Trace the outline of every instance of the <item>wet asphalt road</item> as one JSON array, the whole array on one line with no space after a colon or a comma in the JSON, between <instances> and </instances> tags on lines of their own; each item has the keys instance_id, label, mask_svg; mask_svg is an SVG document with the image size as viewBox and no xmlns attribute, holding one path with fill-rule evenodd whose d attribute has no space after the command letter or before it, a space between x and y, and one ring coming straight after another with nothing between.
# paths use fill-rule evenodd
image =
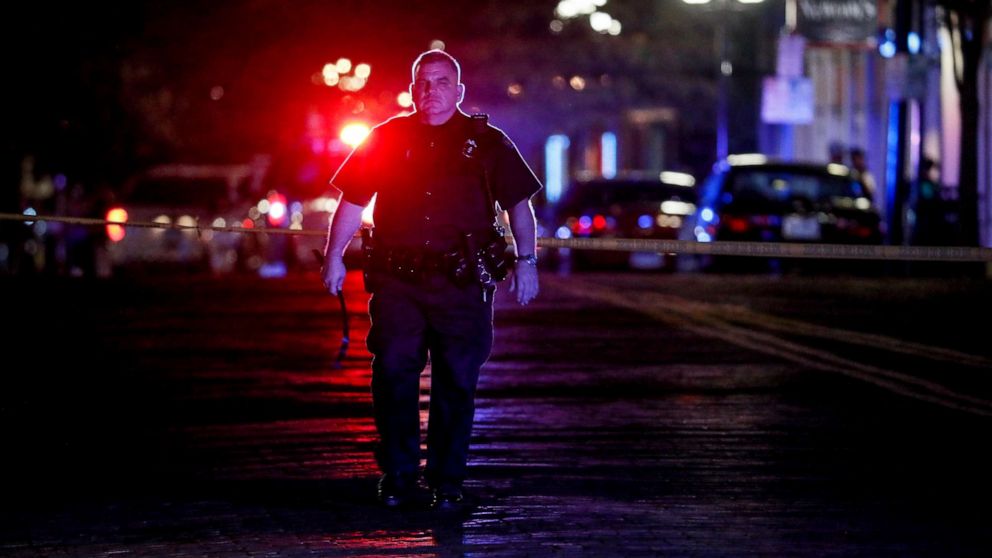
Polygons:
<instances>
[{"instance_id":1,"label":"wet asphalt road","mask_svg":"<svg viewBox=\"0 0 992 558\"><path fill-rule=\"evenodd\" d=\"M469 487L473 505L459 514L437 514L417 507L399 512L379 509L372 498L375 479L363 294L355 281L349 283L354 341L342 368L332 369L341 331L335 300L323 293L315 274L270 281L246 278L136 278L99 282L1 277L6 327L0 408L3 448L0 556L923 556L986 556L992 548L988 443L992 411L992 348L987 335L992 286L988 280L593 274L564 277L546 275L540 300L523 309L499 294L496 350L481 379Z\"/></svg>"}]
</instances>

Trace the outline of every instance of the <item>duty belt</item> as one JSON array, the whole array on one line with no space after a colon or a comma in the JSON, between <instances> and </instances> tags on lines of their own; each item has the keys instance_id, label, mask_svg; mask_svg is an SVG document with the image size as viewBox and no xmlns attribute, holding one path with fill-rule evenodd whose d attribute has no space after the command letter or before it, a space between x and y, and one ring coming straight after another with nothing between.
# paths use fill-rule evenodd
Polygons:
<instances>
[{"instance_id":1,"label":"duty belt","mask_svg":"<svg viewBox=\"0 0 992 558\"><path fill-rule=\"evenodd\" d=\"M417 281L426 279L433 275L449 275L462 258L458 250L446 253L414 248L393 248L376 246L367 258L368 270L386 273L406 280Z\"/></svg>"}]
</instances>

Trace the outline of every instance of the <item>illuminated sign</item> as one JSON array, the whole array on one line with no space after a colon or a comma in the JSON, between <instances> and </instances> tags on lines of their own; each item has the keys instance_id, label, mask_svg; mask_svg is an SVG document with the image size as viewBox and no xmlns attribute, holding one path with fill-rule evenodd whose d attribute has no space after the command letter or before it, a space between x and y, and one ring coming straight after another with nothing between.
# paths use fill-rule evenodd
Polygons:
<instances>
[{"instance_id":1,"label":"illuminated sign","mask_svg":"<svg viewBox=\"0 0 992 558\"><path fill-rule=\"evenodd\" d=\"M843 43L866 43L874 40L878 25L877 0L797 0L798 10L798 32L812 42Z\"/></svg>"}]
</instances>

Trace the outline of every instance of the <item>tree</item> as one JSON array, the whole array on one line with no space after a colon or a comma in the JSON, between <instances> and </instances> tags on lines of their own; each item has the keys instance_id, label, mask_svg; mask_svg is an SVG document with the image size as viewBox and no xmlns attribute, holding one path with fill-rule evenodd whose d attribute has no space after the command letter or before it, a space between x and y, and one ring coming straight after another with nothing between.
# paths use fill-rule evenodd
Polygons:
<instances>
[{"instance_id":1,"label":"tree","mask_svg":"<svg viewBox=\"0 0 992 558\"><path fill-rule=\"evenodd\" d=\"M992 0L938 0L938 4L943 10L945 24L951 33L952 41L951 49L955 60L954 69L960 100L961 127L960 148L960 175L958 188L961 207L961 239L964 244L977 246L980 242L978 216L978 148L980 105L978 85L978 78L983 49L987 38L987 30L992 11Z\"/></svg>"}]
</instances>

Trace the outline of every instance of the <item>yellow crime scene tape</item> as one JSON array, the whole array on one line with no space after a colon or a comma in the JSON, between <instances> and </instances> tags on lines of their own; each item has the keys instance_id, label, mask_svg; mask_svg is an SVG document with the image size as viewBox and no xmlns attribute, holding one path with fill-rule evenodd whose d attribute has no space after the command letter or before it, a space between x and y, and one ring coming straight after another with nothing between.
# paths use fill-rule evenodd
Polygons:
<instances>
[{"instance_id":1,"label":"yellow crime scene tape","mask_svg":"<svg viewBox=\"0 0 992 558\"><path fill-rule=\"evenodd\" d=\"M681 240L615 238L571 238L565 239L540 237L537 244L543 248L565 248L583 250L736 256L753 257L921 261L966 262L992 262L992 247L876 245L735 241L717 241L705 243ZM90 226L116 225L126 227L173 229L200 233L206 231L221 232L325 237L328 231L278 228L249 228L237 226L185 225L174 223L140 222L122 222L93 218L0 213L0 221L4 220L25 222L47 221Z\"/></svg>"}]
</instances>

